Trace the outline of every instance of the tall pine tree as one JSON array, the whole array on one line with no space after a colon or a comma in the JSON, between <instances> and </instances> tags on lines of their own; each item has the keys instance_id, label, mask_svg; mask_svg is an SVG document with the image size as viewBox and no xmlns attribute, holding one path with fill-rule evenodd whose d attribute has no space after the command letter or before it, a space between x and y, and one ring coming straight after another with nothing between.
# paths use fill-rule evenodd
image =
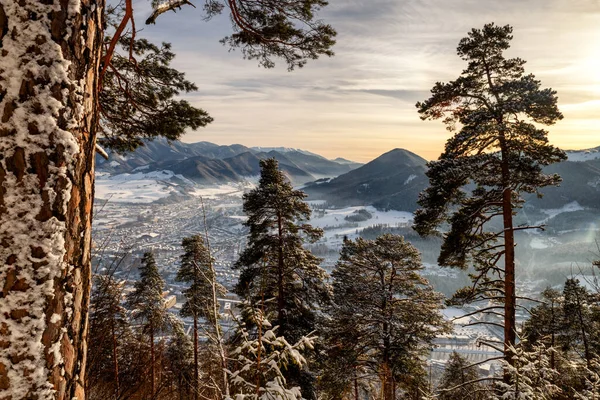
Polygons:
<instances>
[{"instance_id":1,"label":"tall pine tree","mask_svg":"<svg viewBox=\"0 0 600 400\"><path fill-rule=\"evenodd\" d=\"M544 166L566 159L564 152L548 143L547 132L539 125L550 125L563 118L557 107L557 93L550 89L541 89L541 83L531 74L526 74L524 68L525 61L519 58L505 58L504 53L513 37L511 26L497 26L491 23L480 29L473 29L460 42L456 52L468 65L457 80L446 83L437 83L432 89L430 98L416 105L422 119L442 119L450 131L459 130L446 143L445 150L438 160L430 163L428 173L430 187L421 195L419 203L422 208L415 214L415 229L422 235L435 234L442 223L448 222L451 228L444 235L444 241L438 261L440 265L464 269L474 265L473 286L460 291L454 298L458 301L493 300L494 307L504 311L504 345L506 361L511 364L509 348L514 347L516 336L515 311L516 305L514 231L531 227L513 227L514 210L522 204L522 193L538 193L539 188L560 183L560 177L545 175L542 170ZM500 217L502 228L494 229L489 225Z\"/></svg>"},{"instance_id":2,"label":"tall pine tree","mask_svg":"<svg viewBox=\"0 0 600 400\"><path fill-rule=\"evenodd\" d=\"M326 273L319 265L321 260L303 247L304 243L317 241L322 235L322 230L314 227L307 223L311 214L310 208L304 201L306 194L299 190L294 190L291 184L278 167L278 163L274 158L260 161L261 175L258 187L244 195L243 209L249 219L244 223L250 230L248 244L235 265L242 272L235 292L249 299L251 303L256 304L263 299L275 299L271 302L266 302L266 313L275 312L273 323L279 327L278 334L291 341L296 341L315 329L315 320L317 309L329 299L329 289L325 283Z\"/></svg>"},{"instance_id":3,"label":"tall pine tree","mask_svg":"<svg viewBox=\"0 0 600 400\"><path fill-rule=\"evenodd\" d=\"M247 246L240 256L235 268L241 269L240 278L235 291L252 304L264 303L264 315L274 315L271 322L278 327L278 334L291 343L296 343L315 329L319 311L330 299L330 289L325 282L326 273L319 265L321 261L302 245L318 240L322 235L322 230L314 227L307 223L311 214L310 208L304 201L306 194L299 190L295 190L285 176L278 168L278 163L274 158L260 161L261 175L258 187L244 195L243 209L249 219L244 223L250 230ZM313 383L314 379L307 371L299 371L300 365L292 364L285 372L290 384L301 386L303 396L310 399L314 397ZM246 328L251 328L253 323L249 315L245 317Z\"/></svg>"},{"instance_id":4,"label":"tall pine tree","mask_svg":"<svg viewBox=\"0 0 600 400\"><path fill-rule=\"evenodd\" d=\"M331 311L332 324L335 328L329 332L327 342L329 349L348 348L348 352L335 351L336 357L351 357L344 363L350 370L336 372L347 377L347 385L354 384L354 368L364 370L363 377L378 377L381 383L382 398L389 400L396 398L396 387L414 396L419 393L415 391L425 374L423 356L429 353L433 337L450 329L440 313L442 295L435 292L419 272L424 268L417 250L400 236L385 234L374 240L345 240L336 268L333 272L334 304Z\"/></svg>"}]
</instances>

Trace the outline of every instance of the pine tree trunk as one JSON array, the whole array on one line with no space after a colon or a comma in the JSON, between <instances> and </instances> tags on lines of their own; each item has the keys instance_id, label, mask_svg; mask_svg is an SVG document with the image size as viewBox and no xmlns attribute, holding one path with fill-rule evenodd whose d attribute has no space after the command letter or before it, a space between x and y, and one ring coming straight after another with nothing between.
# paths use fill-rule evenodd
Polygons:
<instances>
[{"instance_id":1,"label":"pine tree trunk","mask_svg":"<svg viewBox=\"0 0 600 400\"><path fill-rule=\"evenodd\" d=\"M0 0L0 282L5 312L0 313L0 399L84 399L88 310L91 281L90 261L95 142L97 119L97 74L101 49L103 0Z\"/></svg>"},{"instance_id":2,"label":"pine tree trunk","mask_svg":"<svg viewBox=\"0 0 600 400\"><path fill-rule=\"evenodd\" d=\"M504 244L505 252L504 257L505 263L504 292L505 290L504 319L504 353L506 361L509 365L513 365L513 361L509 348L514 347L516 340L516 323L515 316L516 304L515 281L515 264L514 241L512 198L512 190L510 184L510 175L508 157L508 153L504 139L503 137L500 142L501 148L502 163L501 167L503 190L502 206L503 210ZM505 373L505 381L509 378Z\"/></svg>"}]
</instances>

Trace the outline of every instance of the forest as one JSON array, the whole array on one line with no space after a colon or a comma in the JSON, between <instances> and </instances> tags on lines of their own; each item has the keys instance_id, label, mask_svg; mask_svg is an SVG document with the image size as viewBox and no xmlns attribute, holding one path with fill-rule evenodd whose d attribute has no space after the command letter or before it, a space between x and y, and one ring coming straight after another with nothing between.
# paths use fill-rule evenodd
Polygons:
<instances>
[{"instance_id":1,"label":"forest","mask_svg":"<svg viewBox=\"0 0 600 400\"><path fill-rule=\"evenodd\" d=\"M175 56L170 43L154 44L137 25L134 0L0 0L0 247L2 291L0 321L0 399L138 399L142 400L257 399L411 399L528 400L600 399L600 284L567 277L562 287L549 287L535 299L518 292L517 232L543 230L545 225L516 223L516 214L531 196L542 197L540 189L560 185L562 177L543 168L567 160L566 152L550 143L546 128L563 119L556 92L525 70L525 60L509 56L514 27L492 23L468 31L455 48L462 66L457 79L433 84L428 98L415 104L420 119L441 121L449 137L438 159L427 163L428 187L419 195L412 227L385 232L374 226L362 238L344 238L336 265L329 274L311 248L325 233L310 223L312 211L305 192L293 186L275 158L261 158L259 182L243 194L245 243L233 268L240 276L227 307L219 300L229 295L217 278L208 227L182 240L176 279L185 289L183 306L174 314L156 256L149 250L139 259L139 278L131 286L114 275L115 269L93 270L98 244L92 242L95 155L128 154L155 138L175 139L214 122L211 115L181 97L199 88L171 64ZM329 5L326 0L154 0L146 24L159 24L165 13L200 7L205 21L225 14L231 22L231 33L220 42L267 70L282 62L290 72L322 57L332 57L338 31L319 17ZM467 309L460 318L473 317L471 325L490 325L503 339L478 338L477 347L493 350L497 356L475 363L455 351L440 369L429 357L442 342L461 340L444 309ZM414 243L430 236L438 252L437 266L466 272L470 282L448 298L437 292L423 275L425 265ZM364 208L344 218L350 224L372 218ZM529 316L521 325L516 318L521 312Z\"/></svg>"}]
</instances>

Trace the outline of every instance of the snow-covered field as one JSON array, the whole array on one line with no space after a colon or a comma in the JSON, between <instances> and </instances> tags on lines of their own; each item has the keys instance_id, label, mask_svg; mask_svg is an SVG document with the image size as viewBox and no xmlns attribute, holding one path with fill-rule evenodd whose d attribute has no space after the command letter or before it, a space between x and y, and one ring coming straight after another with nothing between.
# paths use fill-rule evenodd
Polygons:
<instances>
[{"instance_id":1,"label":"snow-covered field","mask_svg":"<svg viewBox=\"0 0 600 400\"><path fill-rule=\"evenodd\" d=\"M409 212L397 211L380 211L371 206L356 206L337 209L314 210L312 218L310 222L313 226L324 229L325 233L324 237L329 242L341 241L344 236L352 239L357 237L359 232L368 227L376 225L387 225L392 227L403 226L407 226L412 222L413 214ZM364 210L369 212L373 217L364 221L354 222L346 220L345 218L354 214L359 210ZM310 204L318 206L316 202L310 202ZM321 216L319 211L324 212Z\"/></svg>"},{"instance_id":2,"label":"snow-covered field","mask_svg":"<svg viewBox=\"0 0 600 400\"><path fill-rule=\"evenodd\" d=\"M115 175L100 172L96 174L95 194L96 198L113 202L140 203L150 203L165 198L172 194L186 194L207 199L214 199L220 196L233 196L241 198L244 192L255 187L258 177L250 177L244 182L215 185L200 185L180 175L168 170L144 172L145 168L140 167L132 174L127 173Z\"/></svg>"},{"instance_id":3,"label":"snow-covered field","mask_svg":"<svg viewBox=\"0 0 600 400\"><path fill-rule=\"evenodd\" d=\"M112 176L106 173L96 173L95 197L99 199L108 200L114 202L149 203L168 196L171 194L180 192L178 183L173 182L174 178L180 181L192 183L187 178L175 174L171 171L163 170L165 171L141 172L120 174Z\"/></svg>"},{"instance_id":4,"label":"snow-covered field","mask_svg":"<svg viewBox=\"0 0 600 400\"><path fill-rule=\"evenodd\" d=\"M574 151L567 151L568 161L580 162L592 160L600 158L600 151L597 149L588 149L590 150Z\"/></svg>"}]
</instances>

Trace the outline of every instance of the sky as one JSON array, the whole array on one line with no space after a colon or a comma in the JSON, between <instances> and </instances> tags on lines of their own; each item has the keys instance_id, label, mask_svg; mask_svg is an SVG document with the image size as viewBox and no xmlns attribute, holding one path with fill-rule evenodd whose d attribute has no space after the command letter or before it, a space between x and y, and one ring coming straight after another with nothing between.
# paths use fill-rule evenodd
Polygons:
<instances>
[{"instance_id":1,"label":"sky","mask_svg":"<svg viewBox=\"0 0 600 400\"><path fill-rule=\"evenodd\" d=\"M155 25L145 26L139 35L157 42L171 42L177 57L172 64L200 87L199 91L183 96L194 105L207 110L215 120L209 126L185 134L184 142L207 141L220 144L242 144L248 146L281 146L305 149L330 158L343 157L364 163L394 148L404 148L429 159L437 159L450 134L440 121L421 121L415 107L415 102L427 99L434 82L457 79L465 64L456 54L456 46L469 30L491 22L512 25L514 38L507 55L526 59L526 72L535 74L544 86L558 91L559 107L565 118L549 128L550 142L564 149L583 149L600 146L600 0L333 0L318 16L338 30L335 57L312 60L303 68L288 72L285 63L279 62L274 69L259 68L256 61L243 60L240 51L230 51L218 41L231 32L231 24L226 13L209 21L203 21L202 0L195 0L197 8L188 7L161 15ZM134 6L139 28L150 12L150 1L136 0Z\"/></svg>"}]
</instances>

